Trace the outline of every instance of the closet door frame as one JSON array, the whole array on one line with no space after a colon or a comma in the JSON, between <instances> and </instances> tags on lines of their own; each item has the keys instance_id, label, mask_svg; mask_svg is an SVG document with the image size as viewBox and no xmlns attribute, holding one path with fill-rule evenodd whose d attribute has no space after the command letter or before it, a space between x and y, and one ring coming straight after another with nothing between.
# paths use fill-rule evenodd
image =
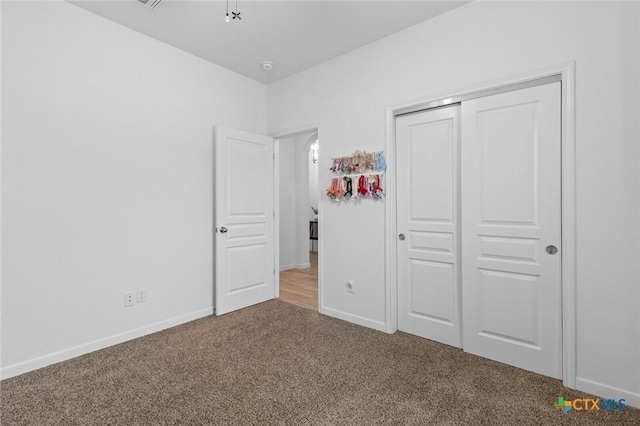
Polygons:
<instances>
[{"instance_id":1,"label":"closet door frame","mask_svg":"<svg viewBox=\"0 0 640 426\"><path fill-rule=\"evenodd\" d=\"M563 383L566 387L575 388L576 376L576 225L575 152L575 61L565 63L518 75L479 84L459 90L453 90L409 102L386 106L386 124L385 147L388 167L386 175L385 232L386 300L385 331L392 334L398 330L397 315L397 241L396 153L395 126L396 116L404 114L451 104L480 97L548 83L554 81L561 81L561 190L562 194L561 207L562 213L561 218L562 240L561 244L563 248L561 280L562 290L562 367Z\"/></svg>"}]
</instances>

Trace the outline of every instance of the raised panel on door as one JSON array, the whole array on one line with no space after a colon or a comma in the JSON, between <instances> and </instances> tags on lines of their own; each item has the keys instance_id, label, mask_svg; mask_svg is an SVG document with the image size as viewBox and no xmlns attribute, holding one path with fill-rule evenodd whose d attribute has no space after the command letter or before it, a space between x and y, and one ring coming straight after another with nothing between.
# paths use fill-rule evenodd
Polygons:
<instances>
[{"instance_id":1,"label":"raised panel on door","mask_svg":"<svg viewBox=\"0 0 640 426\"><path fill-rule=\"evenodd\" d=\"M397 189L398 200L397 221L398 232L404 235L405 239L398 241L398 329L403 331L432 340L460 347L460 279L458 255L458 208L459 186L458 182L459 106L427 111L396 118L396 128L398 176Z\"/></svg>"},{"instance_id":2,"label":"raised panel on door","mask_svg":"<svg viewBox=\"0 0 640 426\"><path fill-rule=\"evenodd\" d=\"M560 110L560 83L553 83L462 102L462 244L463 330L464 350L479 355L559 379L562 373L561 316L561 269L560 254L552 255L545 252L545 248L552 245L560 248L560 184L561 147Z\"/></svg>"},{"instance_id":3,"label":"raised panel on door","mask_svg":"<svg viewBox=\"0 0 640 426\"><path fill-rule=\"evenodd\" d=\"M227 147L227 160L228 188L227 198L228 202L227 215L231 217L257 217L265 219L268 207L264 185L266 169L272 167L268 157L271 152L272 156L273 148L261 142L228 137L226 141Z\"/></svg>"},{"instance_id":4,"label":"raised panel on door","mask_svg":"<svg viewBox=\"0 0 640 426\"><path fill-rule=\"evenodd\" d=\"M214 171L215 175L215 222L216 226L215 247L215 298L216 314L219 315L261 302L275 297L275 242L274 195L273 140L269 137L217 126L216 130Z\"/></svg>"}]
</instances>

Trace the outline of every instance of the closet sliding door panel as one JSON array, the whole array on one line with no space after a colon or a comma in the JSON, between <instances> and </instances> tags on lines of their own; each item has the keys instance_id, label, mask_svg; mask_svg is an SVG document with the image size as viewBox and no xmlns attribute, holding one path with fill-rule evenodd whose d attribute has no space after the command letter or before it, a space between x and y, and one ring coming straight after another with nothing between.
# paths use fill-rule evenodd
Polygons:
<instances>
[{"instance_id":1,"label":"closet sliding door panel","mask_svg":"<svg viewBox=\"0 0 640 426\"><path fill-rule=\"evenodd\" d=\"M460 286L458 230L459 188L459 105L398 117L396 122L397 160L397 227L399 235L398 248L398 326L399 330L457 347L461 347L460 304Z\"/></svg>"},{"instance_id":2,"label":"closet sliding door panel","mask_svg":"<svg viewBox=\"0 0 640 426\"><path fill-rule=\"evenodd\" d=\"M482 356L552 377L562 378L561 296L561 173L560 82L548 84L462 102L462 250L463 328L464 350Z\"/></svg>"}]
</instances>

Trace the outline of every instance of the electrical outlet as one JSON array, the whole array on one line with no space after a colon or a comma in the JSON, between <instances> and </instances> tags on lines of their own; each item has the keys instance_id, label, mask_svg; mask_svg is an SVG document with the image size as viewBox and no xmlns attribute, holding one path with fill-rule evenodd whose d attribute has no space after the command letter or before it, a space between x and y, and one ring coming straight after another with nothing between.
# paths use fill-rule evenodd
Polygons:
<instances>
[{"instance_id":1,"label":"electrical outlet","mask_svg":"<svg viewBox=\"0 0 640 426\"><path fill-rule=\"evenodd\" d=\"M355 281L353 280L348 280L346 284L347 291L350 293L354 293L355 289Z\"/></svg>"},{"instance_id":2,"label":"electrical outlet","mask_svg":"<svg viewBox=\"0 0 640 426\"><path fill-rule=\"evenodd\" d=\"M136 301L136 293L134 292L126 292L125 295L125 302L124 306L127 307L129 307L135 305Z\"/></svg>"},{"instance_id":3,"label":"electrical outlet","mask_svg":"<svg viewBox=\"0 0 640 426\"><path fill-rule=\"evenodd\" d=\"M137 303L141 303L146 301L146 289L142 288L144 289L138 289L137 292Z\"/></svg>"}]
</instances>

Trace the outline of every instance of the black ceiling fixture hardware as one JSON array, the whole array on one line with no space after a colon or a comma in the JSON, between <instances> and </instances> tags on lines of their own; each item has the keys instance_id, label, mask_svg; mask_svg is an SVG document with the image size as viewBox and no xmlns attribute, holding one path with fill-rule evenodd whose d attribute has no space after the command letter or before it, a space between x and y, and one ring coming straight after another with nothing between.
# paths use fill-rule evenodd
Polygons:
<instances>
[{"instance_id":1,"label":"black ceiling fixture hardware","mask_svg":"<svg viewBox=\"0 0 640 426\"><path fill-rule=\"evenodd\" d=\"M241 12L238 12L238 9L237 0L236 0L235 5L235 11L231 12L233 20L237 20L235 19L241 20ZM225 21L228 22L231 20L229 14L229 0L226 0L226 12Z\"/></svg>"}]
</instances>

